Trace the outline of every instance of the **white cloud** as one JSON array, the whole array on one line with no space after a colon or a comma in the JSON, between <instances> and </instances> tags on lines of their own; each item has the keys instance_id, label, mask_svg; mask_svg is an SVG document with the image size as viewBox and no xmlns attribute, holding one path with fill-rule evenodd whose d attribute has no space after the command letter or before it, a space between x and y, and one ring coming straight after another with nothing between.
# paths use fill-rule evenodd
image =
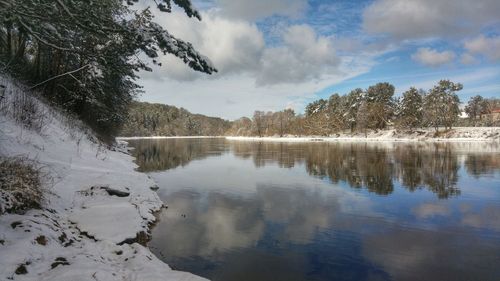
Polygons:
<instances>
[{"instance_id":1,"label":"white cloud","mask_svg":"<svg viewBox=\"0 0 500 281\"><path fill-rule=\"evenodd\" d=\"M493 61L500 61L500 36L492 37L485 37L483 34L473 39L464 43L464 47L470 52L476 54L481 54L485 56L489 59Z\"/></svg>"},{"instance_id":2,"label":"white cloud","mask_svg":"<svg viewBox=\"0 0 500 281\"><path fill-rule=\"evenodd\" d=\"M263 35L258 29L255 24L239 20L232 20L221 17L213 12L202 13L203 21L197 21L187 17L182 13L178 11L171 14L166 17L160 14L154 19L176 36L192 43L195 48L201 53L210 58L219 72L215 77L231 73L232 74L256 69L263 50L265 46ZM181 80L195 80L206 76L207 75L193 71L181 61L172 55L168 55L160 57L163 67L155 69L154 73L142 76L149 79L152 76L167 76L174 79Z\"/></svg>"},{"instance_id":3,"label":"white cloud","mask_svg":"<svg viewBox=\"0 0 500 281\"><path fill-rule=\"evenodd\" d=\"M163 81L141 79L140 83L144 85L145 94L139 98L143 101L171 104L185 108L192 112L213 116L217 116L233 120L243 116L252 116L254 110L277 111L291 106L296 112L301 112L306 104L312 99L319 99L313 94L333 84L351 78L367 71L368 65L361 63L355 63L354 58L350 64L340 66L341 73L324 76L321 80L304 81L298 84L280 84L257 87L253 76L243 73L229 77L221 77L217 79L206 78L187 83L183 81L173 80L168 78Z\"/></svg>"},{"instance_id":4,"label":"white cloud","mask_svg":"<svg viewBox=\"0 0 500 281\"><path fill-rule=\"evenodd\" d=\"M461 63L465 65L469 65L477 63L477 59L472 55L468 53L463 53L465 54L462 54L460 59Z\"/></svg>"},{"instance_id":5,"label":"white cloud","mask_svg":"<svg viewBox=\"0 0 500 281\"><path fill-rule=\"evenodd\" d=\"M386 34L399 39L412 39L438 37L451 37L474 33L478 31L485 26L500 22L500 1L496 0L463 0L459 1L453 0L375 0L372 4L365 9L363 13L363 27L365 31L374 34Z\"/></svg>"},{"instance_id":6,"label":"white cloud","mask_svg":"<svg viewBox=\"0 0 500 281\"><path fill-rule=\"evenodd\" d=\"M216 0L216 2L220 8L221 14L228 17L241 19L252 20L263 18L275 15L279 15L291 17L299 17L307 8L307 0L254 0L250 1L246 0Z\"/></svg>"},{"instance_id":7,"label":"white cloud","mask_svg":"<svg viewBox=\"0 0 500 281\"><path fill-rule=\"evenodd\" d=\"M337 72L337 67L340 61L336 55L330 39L322 36L317 36L314 30L310 27L306 25L296 25L288 28L283 35L284 46L266 49L261 60L261 65L257 77L257 83L261 85L285 83L299 83L313 79L318 79L325 75Z\"/></svg>"},{"instance_id":8,"label":"white cloud","mask_svg":"<svg viewBox=\"0 0 500 281\"><path fill-rule=\"evenodd\" d=\"M211 59L219 72L208 79L217 79L244 73L254 77L257 86L270 85L285 83L297 84L312 79L318 79L338 72L338 67L340 60L336 55L331 39L323 36L318 36L310 26L306 25L283 26L279 35L282 42L280 46L274 47L265 47L264 36L255 24L240 20L224 18L214 10L202 13L203 21L199 22L188 18L180 12L175 12L168 16L159 18L160 23L176 36L192 43L197 50ZM206 79L207 75L193 71L181 61L172 55L160 57L163 67L155 68L153 73L143 74L143 78L168 78L181 81L191 81L199 79Z\"/></svg>"},{"instance_id":9,"label":"white cloud","mask_svg":"<svg viewBox=\"0 0 500 281\"><path fill-rule=\"evenodd\" d=\"M419 48L416 53L412 54L412 59L424 65L434 67L440 66L444 64L447 64L454 60L456 56L454 52L450 51L446 51L440 52L436 50L429 48Z\"/></svg>"},{"instance_id":10,"label":"white cloud","mask_svg":"<svg viewBox=\"0 0 500 281\"><path fill-rule=\"evenodd\" d=\"M193 71L174 56L169 55L161 57L162 67L154 67L153 73L140 73L141 78L140 82L144 87L145 93L140 99L144 101L165 103L183 107L192 112L234 119L244 116L251 116L254 110L280 110L287 106L293 107L297 112L301 112L306 103L316 98L315 93L333 84L366 72L373 64L373 55L360 54L344 55L341 60L336 54L333 38L319 35L309 25L282 25L277 33L278 45L266 46L263 33L257 28L256 24L233 18L223 17L219 11L213 9L202 12L203 21L199 22L188 18L178 10L168 15L158 14L156 20L174 35L193 44L198 51L210 58L219 71L216 75L207 75Z\"/></svg>"}]
</instances>

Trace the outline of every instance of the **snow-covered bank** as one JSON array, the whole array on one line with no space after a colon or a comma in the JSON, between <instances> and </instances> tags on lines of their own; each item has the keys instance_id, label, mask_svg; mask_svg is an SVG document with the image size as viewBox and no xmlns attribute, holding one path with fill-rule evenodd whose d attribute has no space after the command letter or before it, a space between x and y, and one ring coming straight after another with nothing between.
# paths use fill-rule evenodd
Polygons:
<instances>
[{"instance_id":1,"label":"snow-covered bank","mask_svg":"<svg viewBox=\"0 0 500 281\"><path fill-rule=\"evenodd\" d=\"M133 137L117 137L116 140L123 141L129 140L148 139L192 139L209 138L207 139L214 138L224 138L224 136L146 136L142 137L140 136L135 136Z\"/></svg>"},{"instance_id":2,"label":"snow-covered bank","mask_svg":"<svg viewBox=\"0 0 500 281\"><path fill-rule=\"evenodd\" d=\"M10 80L0 76L0 85L7 85L6 93L1 103L0 116L0 155L4 157L24 156L35 160L49 175L46 198L41 210L31 210L24 214L0 214L0 280L51 280L56 281L103 280L206 280L189 273L174 271L154 256L148 249L136 241L144 241L155 218L154 213L162 208L163 204L155 192L151 188L156 184L146 175L135 171L136 166L132 157L116 148L108 148L98 143L92 135L84 132L83 125L57 112L35 99L38 108L44 117L40 131L27 129L13 119L9 112L14 98L24 92L21 86L15 86Z\"/></svg>"},{"instance_id":3,"label":"snow-covered bank","mask_svg":"<svg viewBox=\"0 0 500 281\"><path fill-rule=\"evenodd\" d=\"M448 131L443 130L436 135L434 129L420 129L413 132L402 132L394 129L388 130L383 130L376 132L368 132L366 135L361 133L355 134L339 134L326 137L322 136L295 136L273 137L252 137L230 136L225 138L229 140L242 141L262 141L285 142L310 142L314 141L335 142L343 141L350 142L395 141L393 142L415 142L419 141L436 142L500 142L500 127L458 127Z\"/></svg>"}]
</instances>

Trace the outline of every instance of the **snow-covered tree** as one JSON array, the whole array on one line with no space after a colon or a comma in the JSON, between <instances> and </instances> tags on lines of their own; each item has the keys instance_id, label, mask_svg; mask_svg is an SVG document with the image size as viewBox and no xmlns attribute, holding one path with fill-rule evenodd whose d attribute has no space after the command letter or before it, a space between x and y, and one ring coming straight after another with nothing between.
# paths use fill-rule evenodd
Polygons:
<instances>
[{"instance_id":1,"label":"snow-covered tree","mask_svg":"<svg viewBox=\"0 0 500 281\"><path fill-rule=\"evenodd\" d=\"M426 125L434 127L437 132L440 126L445 126L445 128L451 129L452 125L458 119L460 112L459 106L460 102L456 92L461 90L464 87L459 83L454 83L448 80L441 80L424 98L424 116Z\"/></svg>"},{"instance_id":2,"label":"snow-covered tree","mask_svg":"<svg viewBox=\"0 0 500 281\"><path fill-rule=\"evenodd\" d=\"M415 88L411 87L408 91L404 92L401 98L398 103L397 118L398 123L401 127L406 128L412 129L421 125L423 116L423 97L421 93Z\"/></svg>"},{"instance_id":3,"label":"snow-covered tree","mask_svg":"<svg viewBox=\"0 0 500 281\"><path fill-rule=\"evenodd\" d=\"M393 114L394 108L394 104L393 97L395 89L394 86L388 83L384 82L385 83L378 83L375 85L368 88L366 92L366 96L367 106L366 110L368 111L370 123L369 126L378 129L383 129L389 124Z\"/></svg>"},{"instance_id":4,"label":"snow-covered tree","mask_svg":"<svg viewBox=\"0 0 500 281\"><path fill-rule=\"evenodd\" d=\"M465 106L465 111L470 119L475 124L476 124L478 116L481 121L483 115L488 113L489 110L488 105L488 101L483 98L482 96L478 95L476 95L470 99L466 107Z\"/></svg>"},{"instance_id":5,"label":"snow-covered tree","mask_svg":"<svg viewBox=\"0 0 500 281\"><path fill-rule=\"evenodd\" d=\"M312 116L314 115L325 111L327 107L328 103L329 102L323 99L319 99L307 105L305 110L306 116Z\"/></svg>"},{"instance_id":6,"label":"snow-covered tree","mask_svg":"<svg viewBox=\"0 0 500 281\"><path fill-rule=\"evenodd\" d=\"M371 122L370 117L369 104L367 100L363 100L360 105L357 112L356 119L356 126L358 130L364 132L365 136L367 135L367 130L370 125Z\"/></svg>"},{"instance_id":7,"label":"snow-covered tree","mask_svg":"<svg viewBox=\"0 0 500 281\"><path fill-rule=\"evenodd\" d=\"M0 61L10 73L32 82L33 88L41 89L50 100L79 115L102 134L111 134L125 119L128 105L140 87L133 81L137 78L136 72L140 70L151 71L148 62L159 65L158 58L159 54L171 54L179 58L194 70L209 73L217 71L207 58L197 52L191 44L175 37L153 21L153 15L149 8L137 11L132 10L121 0L90 0L86 1L74 0L0 0ZM189 0L172 0L191 17L202 19ZM156 1L158 9L165 12L171 12L171 0ZM133 4L138 1L132 0L127 4Z\"/></svg>"},{"instance_id":8,"label":"snow-covered tree","mask_svg":"<svg viewBox=\"0 0 500 281\"><path fill-rule=\"evenodd\" d=\"M364 91L360 88L356 88L358 89L353 90L348 94L344 100L343 108L344 108L343 112L344 119L348 127L353 131L356 125L356 120L359 108L364 99Z\"/></svg>"}]
</instances>

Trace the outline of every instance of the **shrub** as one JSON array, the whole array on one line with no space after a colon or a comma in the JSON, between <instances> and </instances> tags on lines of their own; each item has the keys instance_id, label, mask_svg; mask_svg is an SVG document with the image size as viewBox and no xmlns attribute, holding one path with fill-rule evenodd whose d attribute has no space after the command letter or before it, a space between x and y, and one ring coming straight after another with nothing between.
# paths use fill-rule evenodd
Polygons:
<instances>
[{"instance_id":1,"label":"shrub","mask_svg":"<svg viewBox=\"0 0 500 281\"><path fill-rule=\"evenodd\" d=\"M0 113L8 116L27 129L36 131L40 134L43 130L50 122L51 117L46 107L37 95L38 94L18 86L7 79L0 79Z\"/></svg>"},{"instance_id":2,"label":"shrub","mask_svg":"<svg viewBox=\"0 0 500 281\"><path fill-rule=\"evenodd\" d=\"M35 161L22 157L14 157L12 158L0 158L0 213L23 213L29 209L40 208L44 198L43 181L46 177L45 173L39 167Z\"/></svg>"}]
</instances>

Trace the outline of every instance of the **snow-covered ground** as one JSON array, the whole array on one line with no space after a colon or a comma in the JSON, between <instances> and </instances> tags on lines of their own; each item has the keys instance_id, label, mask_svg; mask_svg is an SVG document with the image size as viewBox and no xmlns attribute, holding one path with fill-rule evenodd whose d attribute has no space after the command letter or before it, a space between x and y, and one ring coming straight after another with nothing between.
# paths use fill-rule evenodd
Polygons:
<instances>
[{"instance_id":1,"label":"snow-covered ground","mask_svg":"<svg viewBox=\"0 0 500 281\"><path fill-rule=\"evenodd\" d=\"M412 142L417 141L442 142L500 142L500 127L456 127L449 131L445 131L444 129L440 129L440 133L436 137L434 129L430 128L424 129L418 129L411 132L392 129L388 130L370 131L366 134L360 133L351 134L347 133L339 134L326 137L322 136L311 136L257 137L249 137L229 136L225 138L229 140L246 141L264 141L289 142L331 141L329 142L347 141L351 142L356 141L362 142L381 141L385 142L390 141Z\"/></svg>"},{"instance_id":2,"label":"snow-covered ground","mask_svg":"<svg viewBox=\"0 0 500 281\"><path fill-rule=\"evenodd\" d=\"M0 280L49 280L53 281L106 280L206 280L189 273L174 271L158 259L145 247L134 241L144 241L155 218L154 213L163 207L162 202L152 188L156 184L146 175L135 171L136 166L131 157L119 149L109 149L96 142L93 137L82 130L83 126L37 101L46 118L45 123L40 133L24 128L5 111L14 96L23 92L22 87L14 85L9 79L0 76L0 85L7 85L6 94L2 103L4 107L0 114L0 156L25 156L35 160L49 176L46 199L41 210L32 210L23 215L11 214L0 215ZM24 266L26 272L20 270Z\"/></svg>"},{"instance_id":3,"label":"snow-covered ground","mask_svg":"<svg viewBox=\"0 0 500 281\"><path fill-rule=\"evenodd\" d=\"M136 136L134 137L118 137L115 139L124 141L129 140L148 139L191 139L210 138L222 138L225 136L141 136Z\"/></svg>"}]
</instances>

